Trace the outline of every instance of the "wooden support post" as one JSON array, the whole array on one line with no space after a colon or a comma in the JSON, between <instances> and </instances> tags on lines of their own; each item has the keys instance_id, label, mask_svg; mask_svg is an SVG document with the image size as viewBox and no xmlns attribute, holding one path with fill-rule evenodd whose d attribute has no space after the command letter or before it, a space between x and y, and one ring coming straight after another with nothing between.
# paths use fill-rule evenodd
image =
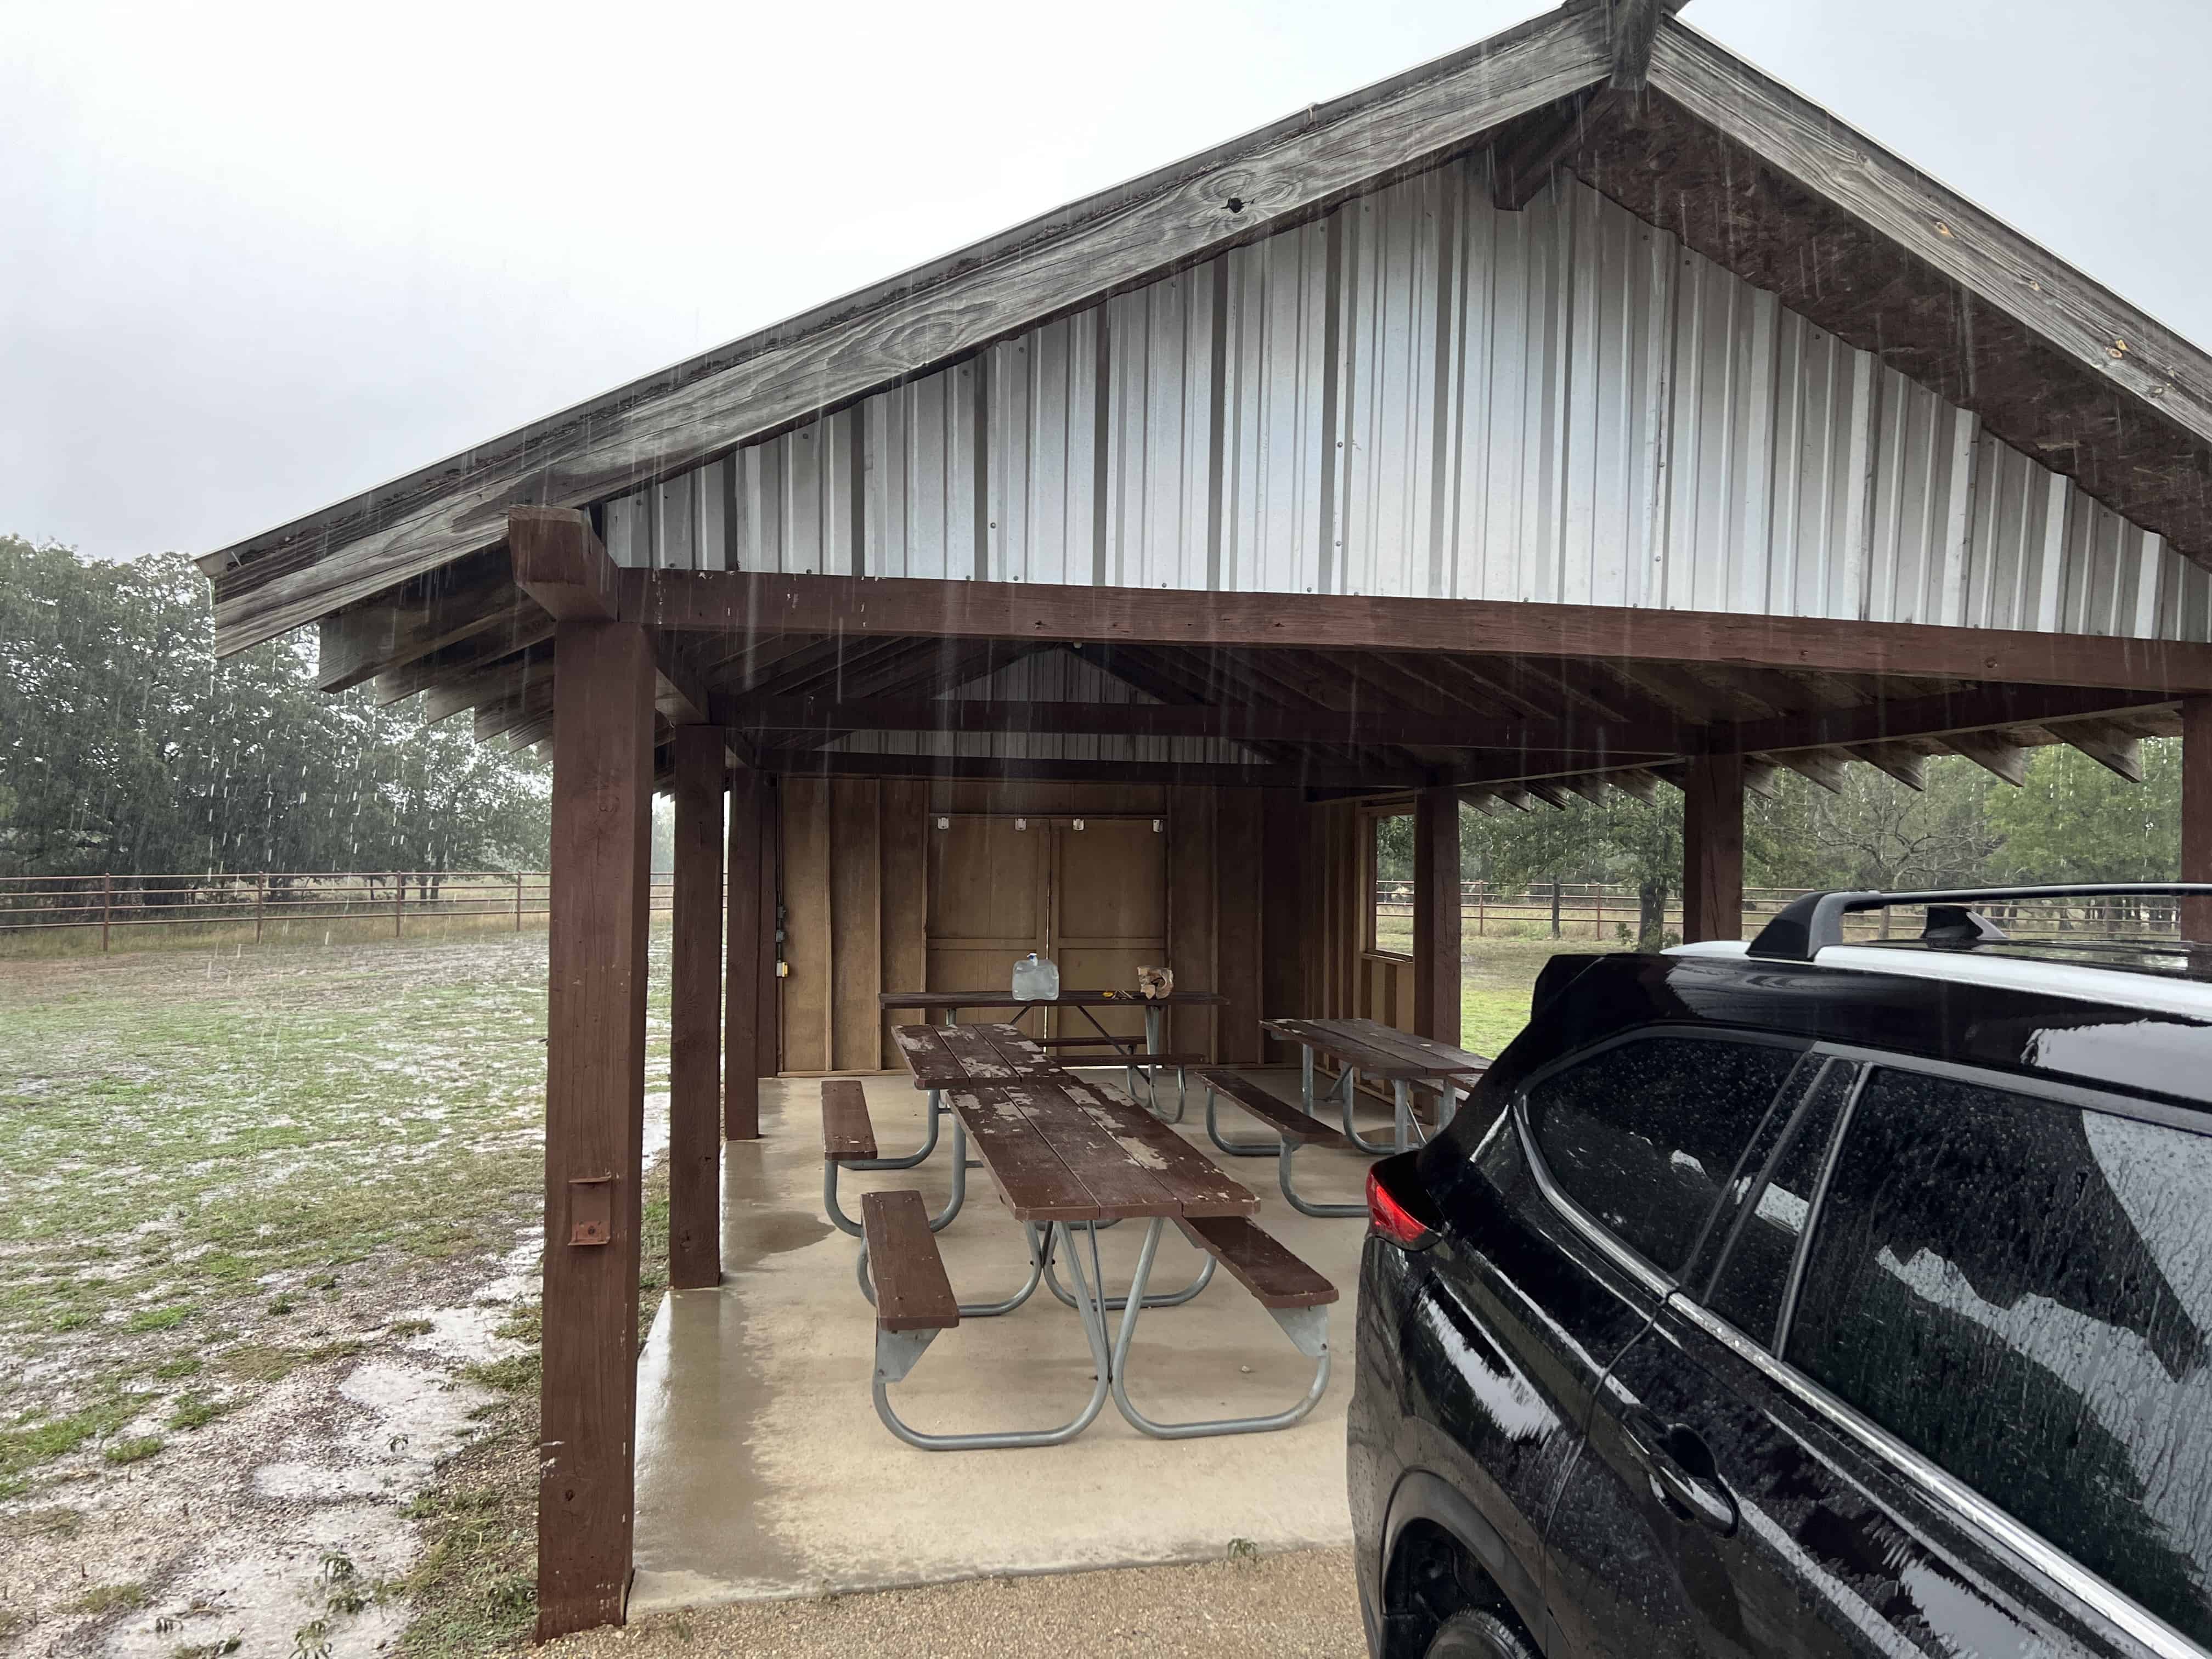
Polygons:
<instances>
[{"instance_id":1,"label":"wooden support post","mask_svg":"<svg viewBox=\"0 0 2212 1659\"><path fill-rule=\"evenodd\" d=\"M1692 757L1685 782L1683 942L1739 939L1742 933L1743 875L1743 760L1739 753L1713 753Z\"/></svg>"},{"instance_id":2,"label":"wooden support post","mask_svg":"<svg viewBox=\"0 0 2212 1659\"><path fill-rule=\"evenodd\" d=\"M1217 990L1228 1000L1218 1010L1218 1057L1228 1065L1253 1065L1262 1059L1262 937L1261 870L1262 860L1261 790L1228 787L1218 793L1215 842Z\"/></svg>"},{"instance_id":3,"label":"wooden support post","mask_svg":"<svg viewBox=\"0 0 2212 1659\"><path fill-rule=\"evenodd\" d=\"M1304 981L1304 934L1318 921L1312 896L1303 875L1307 827L1303 790L1279 788L1262 791L1261 1015L1265 1018L1304 1017L1310 1000ZM1263 1043L1263 1058L1288 1057L1288 1047L1276 1042Z\"/></svg>"},{"instance_id":4,"label":"wooden support post","mask_svg":"<svg viewBox=\"0 0 2212 1659\"><path fill-rule=\"evenodd\" d=\"M548 961L549 1011L537 1639L622 1621L631 1565L635 1385L654 671L650 645L641 628L612 622L564 621L557 623Z\"/></svg>"},{"instance_id":5,"label":"wooden support post","mask_svg":"<svg viewBox=\"0 0 2212 1659\"><path fill-rule=\"evenodd\" d=\"M781 1070L780 992L779 965L784 954L781 934L784 930L781 880L781 793L769 779L763 776L758 795L758 832L760 852L757 860L759 967L757 977L756 1064L759 1077L774 1077Z\"/></svg>"},{"instance_id":6,"label":"wooden support post","mask_svg":"<svg viewBox=\"0 0 2212 1659\"><path fill-rule=\"evenodd\" d=\"M676 1289L709 1287L720 1283L723 854L724 742L719 727L681 726L673 732L674 825L670 1002L670 1285Z\"/></svg>"},{"instance_id":7,"label":"wooden support post","mask_svg":"<svg viewBox=\"0 0 2212 1659\"><path fill-rule=\"evenodd\" d=\"M2179 879L2192 882L2212 882L2212 697L2194 697L2182 701L2182 812ZM2187 898L2181 902L2179 920L2181 938L2192 941L2212 944L2212 899Z\"/></svg>"},{"instance_id":8,"label":"wooden support post","mask_svg":"<svg viewBox=\"0 0 2212 1659\"><path fill-rule=\"evenodd\" d=\"M1413 939L1414 1030L1419 1036L1457 1047L1462 1035L1462 943L1459 799L1456 789L1444 787L1423 789L1415 797Z\"/></svg>"},{"instance_id":9,"label":"wooden support post","mask_svg":"<svg viewBox=\"0 0 2212 1659\"><path fill-rule=\"evenodd\" d=\"M763 779L759 773L745 768L731 775L728 818L726 965L723 1133L730 1140L759 1138L759 1079L763 1072L760 1018L761 936L769 924L761 909L761 865L763 861Z\"/></svg>"}]
</instances>

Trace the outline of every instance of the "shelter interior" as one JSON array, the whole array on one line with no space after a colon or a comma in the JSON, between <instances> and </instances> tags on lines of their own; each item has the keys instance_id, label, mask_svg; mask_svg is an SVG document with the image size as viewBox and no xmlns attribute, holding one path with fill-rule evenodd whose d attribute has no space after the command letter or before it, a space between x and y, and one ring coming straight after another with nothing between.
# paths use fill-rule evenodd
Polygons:
<instances>
[{"instance_id":1,"label":"shelter interior","mask_svg":"<svg viewBox=\"0 0 2212 1659\"><path fill-rule=\"evenodd\" d=\"M1083 981L1122 987L1153 962L1226 1002L1176 1012L1174 1048L1261 1060L1263 1017L1363 1014L1449 1042L1459 1036L1458 812L1547 811L1579 796L1684 794L1686 936L1740 933L1743 797L1787 768L1830 788L1861 763L1917 787L1928 757L1954 752L2017 784L2030 748L2064 742L2134 777L2142 738L2178 732L2212 761L2212 366L2195 347L1650 3L1577 0L1510 32L1224 145L210 557L222 650L317 623L324 682L472 719L479 738L549 749L555 763L540 1632L620 1620L630 1552L647 798L671 789L678 811L671 1159L677 1285L712 1286L720 1274L720 1140L757 1135L761 1078L888 1066L884 991L999 986L1013 956L1038 948ZM1367 932L1369 823L1378 811L1416 819L1412 946L1379 951ZM2191 763L2182 874L2212 878L2212 763Z\"/></svg>"}]
</instances>

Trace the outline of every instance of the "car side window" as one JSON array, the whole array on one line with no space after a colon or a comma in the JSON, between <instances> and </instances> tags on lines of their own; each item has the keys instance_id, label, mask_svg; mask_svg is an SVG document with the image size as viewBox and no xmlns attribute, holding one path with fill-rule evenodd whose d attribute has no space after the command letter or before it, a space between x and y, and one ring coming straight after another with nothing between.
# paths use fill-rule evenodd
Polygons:
<instances>
[{"instance_id":1,"label":"car side window","mask_svg":"<svg viewBox=\"0 0 2212 1659\"><path fill-rule=\"evenodd\" d=\"M1773 1343L1789 1275L1841 1111L1859 1075L1857 1066L1840 1060L1828 1065L1772 1158L1770 1170L1750 1206L1739 1215L1722 1269L1705 1302L1714 1311L1764 1344Z\"/></svg>"},{"instance_id":2,"label":"car side window","mask_svg":"<svg viewBox=\"0 0 2212 1659\"><path fill-rule=\"evenodd\" d=\"M1546 1167L1565 1193L1644 1258L1669 1275L1682 1270L1740 1158L1791 1073L1800 1052L1796 1047L1724 1037L1656 1033L1602 1048L1537 1081L1525 1095L1529 1123Z\"/></svg>"},{"instance_id":3,"label":"car side window","mask_svg":"<svg viewBox=\"0 0 2212 1659\"><path fill-rule=\"evenodd\" d=\"M2199 1644L2212 1644L2212 1139L2187 1130L1944 1078L1888 1068L1873 1073L1854 1107L1823 1196L1785 1350L1790 1361Z\"/></svg>"}]
</instances>

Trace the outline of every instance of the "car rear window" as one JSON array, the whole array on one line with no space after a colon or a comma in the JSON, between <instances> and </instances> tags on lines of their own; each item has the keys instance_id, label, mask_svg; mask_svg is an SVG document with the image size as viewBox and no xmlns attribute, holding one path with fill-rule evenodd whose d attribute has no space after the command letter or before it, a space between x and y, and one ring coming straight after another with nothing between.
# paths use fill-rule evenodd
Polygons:
<instances>
[{"instance_id":1,"label":"car rear window","mask_svg":"<svg viewBox=\"0 0 2212 1659\"><path fill-rule=\"evenodd\" d=\"M1850 1117L1824 1195L1787 1344L1790 1361L2200 1644L2212 1639L2212 1139L2184 1129L1945 1078L1886 1069L1871 1075Z\"/></svg>"},{"instance_id":2,"label":"car rear window","mask_svg":"<svg viewBox=\"0 0 2212 1659\"><path fill-rule=\"evenodd\" d=\"M1653 1033L1600 1049L1535 1082L1526 1095L1530 1127L1546 1166L1566 1194L1639 1255L1669 1275L1684 1267L1721 1193L1797 1060L1796 1048L1744 1039Z\"/></svg>"}]
</instances>

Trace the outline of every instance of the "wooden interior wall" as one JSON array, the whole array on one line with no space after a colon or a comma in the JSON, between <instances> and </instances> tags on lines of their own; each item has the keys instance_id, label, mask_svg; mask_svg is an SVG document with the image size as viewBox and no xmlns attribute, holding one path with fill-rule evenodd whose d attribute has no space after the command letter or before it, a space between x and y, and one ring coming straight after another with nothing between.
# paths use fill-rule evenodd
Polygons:
<instances>
[{"instance_id":1,"label":"wooden interior wall","mask_svg":"<svg viewBox=\"0 0 2212 1659\"><path fill-rule=\"evenodd\" d=\"M1167 963L1184 988L1216 990L1231 1000L1222 1009L1177 1009L1168 1024L1169 1047L1234 1063L1287 1060L1288 1052L1262 1041L1261 1018L1365 1015L1410 1031L1415 1019L1413 961L1367 949L1369 817L1351 803L1304 806L1295 790L790 777L781 781L781 875L789 975L781 982L782 1069L797 1073L894 1068L879 991L927 985L927 835L933 814L1158 815L1167 823Z\"/></svg>"},{"instance_id":2,"label":"wooden interior wall","mask_svg":"<svg viewBox=\"0 0 2212 1659\"><path fill-rule=\"evenodd\" d=\"M927 781L917 780L820 779L790 775L781 782L781 879L788 973L781 986L781 1068L787 1072L875 1071L890 1066L886 1024L876 1000L883 988L918 986L922 977L922 834L929 805Z\"/></svg>"},{"instance_id":3,"label":"wooden interior wall","mask_svg":"<svg viewBox=\"0 0 2212 1659\"><path fill-rule=\"evenodd\" d=\"M1176 820L1163 787L954 781L828 779L792 774L781 779L781 869L787 976L781 981L781 1068L787 1073L864 1072L896 1067L878 994L885 988L915 988L927 984L927 835L933 813L991 813L1054 817L1142 814ZM1212 986L1212 872L1198 890L1176 877L1179 847L1170 840L1170 961L1188 945L1200 967L1177 970L1190 984ZM1188 917L1203 901L1203 921Z\"/></svg>"}]
</instances>

